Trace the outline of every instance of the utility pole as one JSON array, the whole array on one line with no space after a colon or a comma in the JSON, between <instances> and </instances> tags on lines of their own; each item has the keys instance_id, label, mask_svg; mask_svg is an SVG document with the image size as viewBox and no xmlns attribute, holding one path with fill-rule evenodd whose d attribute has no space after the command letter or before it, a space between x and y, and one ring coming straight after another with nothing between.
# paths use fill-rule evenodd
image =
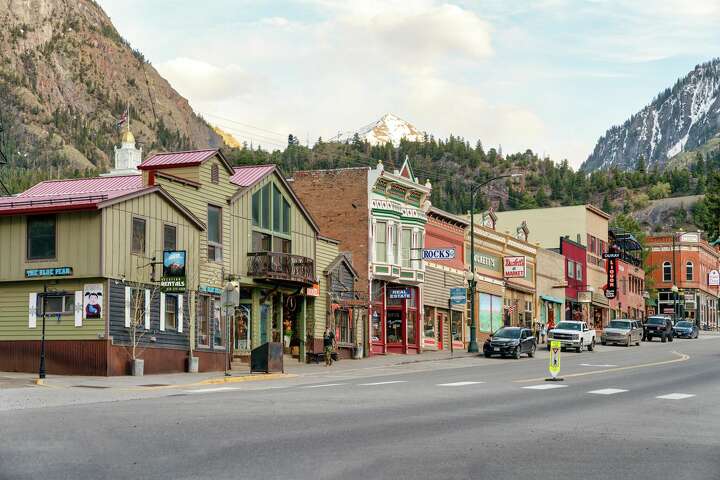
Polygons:
<instances>
[{"instance_id":1,"label":"utility pole","mask_svg":"<svg viewBox=\"0 0 720 480\"><path fill-rule=\"evenodd\" d=\"M45 347L45 340L46 318L46 311L47 287L47 282L44 282L43 286L42 305L42 322L41 345L40 357L39 374L39 379L46 379L46 370Z\"/></svg>"}]
</instances>

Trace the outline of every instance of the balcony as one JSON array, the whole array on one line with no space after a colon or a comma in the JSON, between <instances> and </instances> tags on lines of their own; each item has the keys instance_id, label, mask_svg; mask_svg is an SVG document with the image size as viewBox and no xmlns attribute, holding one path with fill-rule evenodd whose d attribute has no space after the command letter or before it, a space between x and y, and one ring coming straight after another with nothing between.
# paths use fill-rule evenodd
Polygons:
<instances>
[{"instance_id":1,"label":"balcony","mask_svg":"<svg viewBox=\"0 0 720 480\"><path fill-rule=\"evenodd\" d=\"M257 252L248 254L248 276L260 279L298 283L306 285L311 285L316 282L314 261L313 259L301 256L274 252Z\"/></svg>"}]
</instances>

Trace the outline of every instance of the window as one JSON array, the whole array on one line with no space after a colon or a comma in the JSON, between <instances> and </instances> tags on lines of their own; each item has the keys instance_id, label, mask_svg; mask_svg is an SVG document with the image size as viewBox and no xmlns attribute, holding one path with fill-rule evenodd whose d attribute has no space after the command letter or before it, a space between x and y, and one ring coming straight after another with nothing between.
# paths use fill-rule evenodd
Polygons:
<instances>
[{"instance_id":1,"label":"window","mask_svg":"<svg viewBox=\"0 0 720 480\"><path fill-rule=\"evenodd\" d=\"M666 282L671 282L672 280L672 268L670 262L664 262L663 265L663 281Z\"/></svg>"},{"instance_id":2,"label":"window","mask_svg":"<svg viewBox=\"0 0 720 480\"><path fill-rule=\"evenodd\" d=\"M353 343L353 336L352 327L348 311L346 310L339 309L335 311L335 324L338 335L337 341L341 343Z\"/></svg>"},{"instance_id":3,"label":"window","mask_svg":"<svg viewBox=\"0 0 720 480\"><path fill-rule=\"evenodd\" d=\"M221 315L221 307L220 302L213 299L211 313L212 313L213 327L213 347L224 348L225 346L225 319L223 315Z\"/></svg>"},{"instance_id":4,"label":"window","mask_svg":"<svg viewBox=\"0 0 720 480\"><path fill-rule=\"evenodd\" d=\"M280 189L273 184L269 183L253 194L252 199L252 217L253 225L261 229L286 235L291 234L291 210L290 203L284 198Z\"/></svg>"},{"instance_id":5,"label":"window","mask_svg":"<svg viewBox=\"0 0 720 480\"><path fill-rule=\"evenodd\" d=\"M596 238L594 236L588 235L590 240L589 243L590 251L594 254L596 254L597 250Z\"/></svg>"},{"instance_id":6,"label":"window","mask_svg":"<svg viewBox=\"0 0 720 480\"><path fill-rule=\"evenodd\" d=\"M574 263L572 260L568 260L567 263L567 274L569 278L574 278L574 274L575 270Z\"/></svg>"},{"instance_id":7,"label":"window","mask_svg":"<svg viewBox=\"0 0 720 480\"><path fill-rule=\"evenodd\" d=\"M53 214L48 216L35 216L27 217L27 260L33 260L55 259L56 255L56 218Z\"/></svg>"},{"instance_id":8,"label":"window","mask_svg":"<svg viewBox=\"0 0 720 480\"><path fill-rule=\"evenodd\" d=\"M399 263L399 232L400 230L398 224L394 223L391 226L392 245L393 259L393 263Z\"/></svg>"},{"instance_id":9,"label":"window","mask_svg":"<svg viewBox=\"0 0 720 480\"><path fill-rule=\"evenodd\" d=\"M210 336L209 329L209 317L213 303L214 303L211 297L203 295L199 297L198 306L198 339L197 341L199 346L209 346L209 340Z\"/></svg>"},{"instance_id":10,"label":"window","mask_svg":"<svg viewBox=\"0 0 720 480\"><path fill-rule=\"evenodd\" d=\"M412 230L407 228L403 228L402 231L401 246L402 244L401 251L402 260L401 264L403 268L411 268L411 258L412 234Z\"/></svg>"},{"instance_id":11,"label":"window","mask_svg":"<svg viewBox=\"0 0 720 480\"><path fill-rule=\"evenodd\" d=\"M221 228L222 222L222 209L216 206L208 205L208 224L207 228L208 250L208 261L215 262L222 262L222 232Z\"/></svg>"},{"instance_id":12,"label":"window","mask_svg":"<svg viewBox=\"0 0 720 480\"><path fill-rule=\"evenodd\" d=\"M146 234L146 223L145 219L133 217L132 222L132 233L131 252L137 254L145 254Z\"/></svg>"},{"instance_id":13,"label":"window","mask_svg":"<svg viewBox=\"0 0 720 480\"><path fill-rule=\"evenodd\" d=\"M45 303L47 315L69 314L74 312L74 301L75 303L74 295L51 295L53 294L47 296ZM36 311L38 316L41 316L43 311L43 295L41 293L37 295Z\"/></svg>"},{"instance_id":14,"label":"window","mask_svg":"<svg viewBox=\"0 0 720 480\"><path fill-rule=\"evenodd\" d=\"M583 279L582 264L578 263L575 264L576 268L576 274L575 278L579 281L582 281Z\"/></svg>"},{"instance_id":15,"label":"window","mask_svg":"<svg viewBox=\"0 0 720 480\"><path fill-rule=\"evenodd\" d=\"M165 295L165 328L168 329L177 330L178 307L178 303L177 296L173 295Z\"/></svg>"},{"instance_id":16,"label":"window","mask_svg":"<svg viewBox=\"0 0 720 480\"><path fill-rule=\"evenodd\" d=\"M131 294L131 304L130 302L131 321L137 326L144 329L145 323L145 317L146 305L145 301L146 297L144 289L133 288Z\"/></svg>"},{"instance_id":17,"label":"window","mask_svg":"<svg viewBox=\"0 0 720 480\"><path fill-rule=\"evenodd\" d=\"M375 261L384 263L387 262L387 226L386 222L377 222L375 229Z\"/></svg>"},{"instance_id":18,"label":"window","mask_svg":"<svg viewBox=\"0 0 720 480\"><path fill-rule=\"evenodd\" d=\"M462 341L462 312L452 310L451 312L451 335L453 341Z\"/></svg>"},{"instance_id":19,"label":"window","mask_svg":"<svg viewBox=\"0 0 720 480\"><path fill-rule=\"evenodd\" d=\"M424 306L424 326L423 330L425 338L435 338L435 319L433 313L433 309L428 306ZM442 314L438 313L439 317Z\"/></svg>"},{"instance_id":20,"label":"window","mask_svg":"<svg viewBox=\"0 0 720 480\"><path fill-rule=\"evenodd\" d=\"M273 252L289 254L291 253L291 241L287 239L280 237L273 237Z\"/></svg>"},{"instance_id":21,"label":"window","mask_svg":"<svg viewBox=\"0 0 720 480\"><path fill-rule=\"evenodd\" d=\"M693 274L694 266L692 262L687 262L686 265L686 280L689 281L693 281Z\"/></svg>"},{"instance_id":22,"label":"window","mask_svg":"<svg viewBox=\"0 0 720 480\"><path fill-rule=\"evenodd\" d=\"M280 192L277 188L273 186L272 199L273 219L273 223L272 230L276 232L280 232L282 228L282 218L281 214L282 202L282 197Z\"/></svg>"},{"instance_id":23,"label":"window","mask_svg":"<svg viewBox=\"0 0 720 480\"><path fill-rule=\"evenodd\" d=\"M211 167L211 183L216 184L220 183L219 182L219 168L217 164L213 164Z\"/></svg>"},{"instance_id":24,"label":"window","mask_svg":"<svg viewBox=\"0 0 720 480\"><path fill-rule=\"evenodd\" d=\"M175 226L166 224L163 228L163 250L177 250L176 228Z\"/></svg>"},{"instance_id":25,"label":"window","mask_svg":"<svg viewBox=\"0 0 720 480\"><path fill-rule=\"evenodd\" d=\"M268 252L272 250L272 235L266 234L260 232L254 231L252 235L253 247L253 252Z\"/></svg>"}]
</instances>

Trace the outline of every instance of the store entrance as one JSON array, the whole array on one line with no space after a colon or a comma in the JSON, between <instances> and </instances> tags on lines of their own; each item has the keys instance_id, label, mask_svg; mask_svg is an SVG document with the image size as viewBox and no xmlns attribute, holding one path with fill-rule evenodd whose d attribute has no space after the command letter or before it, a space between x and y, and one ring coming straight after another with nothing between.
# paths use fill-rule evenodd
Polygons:
<instances>
[{"instance_id":1,"label":"store entrance","mask_svg":"<svg viewBox=\"0 0 720 480\"><path fill-rule=\"evenodd\" d=\"M404 314L403 309L390 309L388 308L386 312L386 333L388 346L402 346L404 342L403 328L404 318Z\"/></svg>"}]
</instances>

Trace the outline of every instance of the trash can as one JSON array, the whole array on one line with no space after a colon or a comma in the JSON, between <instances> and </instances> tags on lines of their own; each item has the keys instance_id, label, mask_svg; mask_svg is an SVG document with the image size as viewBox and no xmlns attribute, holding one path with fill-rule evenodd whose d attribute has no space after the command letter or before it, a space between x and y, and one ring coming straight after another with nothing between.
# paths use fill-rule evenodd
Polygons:
<instances>
[{"instance_id":1,"label":"trash can","mask_svg":"<svg viewBox=\"0 0 720 480\"><path fill-rule=\"evenodd\" d=\"M354 359L358 360L363 358L363 352L364 350L362 345L356 345L354 349L354 353L353 358Z\"/></svg>"},{"instance_id":2,"label":"trash can","mask_svg":"<svg viewBox=\"0 0 720 480\"><path fill-rule=\"evenodd\" d=\"M284 372L283 365L283 344L279 342L268 342L256 348L251 351L251 373L261 372L264 373L280 373Z\"/></svg>"}]
</instances>

